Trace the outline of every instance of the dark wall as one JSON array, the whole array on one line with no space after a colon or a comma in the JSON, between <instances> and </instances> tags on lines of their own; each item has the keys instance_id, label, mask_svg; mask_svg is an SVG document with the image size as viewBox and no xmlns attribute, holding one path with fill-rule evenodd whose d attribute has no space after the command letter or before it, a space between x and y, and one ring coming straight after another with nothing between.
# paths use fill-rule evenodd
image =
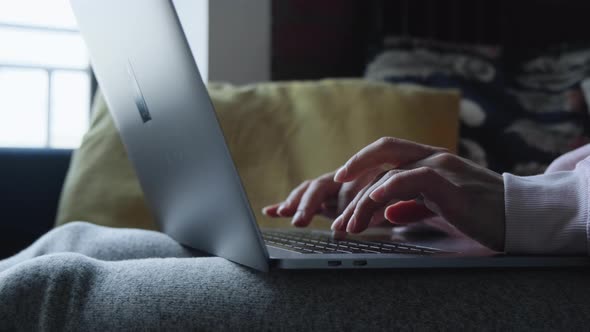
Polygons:
<instances>
[{"instance_id":1,"label":"dark wall","mask_svg":"<svg viewBox=\"0 0 590 332\"><path fill-rule=\"evenodd\" d=\"M327 77L352 77L362 75L368 40L367 33L368 6L365 1L351 0L323 0L319 1L301 0L275 0L272 4L272 44L271 75L273 80L310 79L317 79Z\"/></svg>"},{"instance_id":2,"label":"dark wall","mask_svg":"<svg viewBox=\"0 0 590 332\"><path fill-rule=\"evenodd\" d=\"M590 30L586 23L590 14L590 0L323 0L319 1L305 0L272 0L272 44L271 75L273 80L314 79L329 77L361 77L366 63L379 48L383 35L408 35L416 37L467 43L480 43L502 45L507 51L522 54L565 42L577 44L590 42Z\"/></svg>"}]
</instances>

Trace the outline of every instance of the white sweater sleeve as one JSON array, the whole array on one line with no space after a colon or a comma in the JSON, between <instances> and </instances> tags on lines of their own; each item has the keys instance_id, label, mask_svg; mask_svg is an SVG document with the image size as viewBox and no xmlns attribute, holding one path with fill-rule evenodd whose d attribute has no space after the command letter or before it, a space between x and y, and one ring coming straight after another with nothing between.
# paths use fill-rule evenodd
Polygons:
<instances>
[{"instance_id":1,"label":"white sweater sleeve","mask_svg":"<svg viewBox=\"0 0 590 332\"><path fill-rule=\"evenodd\" d=\"M542 175L522 177L507 173L503 174L505 189L505 209L506 225L505 252L512 254L588 254L588 209L590 170L590 161L582 160L573 171L556 172Z\"/></svg>"}]
</instances>

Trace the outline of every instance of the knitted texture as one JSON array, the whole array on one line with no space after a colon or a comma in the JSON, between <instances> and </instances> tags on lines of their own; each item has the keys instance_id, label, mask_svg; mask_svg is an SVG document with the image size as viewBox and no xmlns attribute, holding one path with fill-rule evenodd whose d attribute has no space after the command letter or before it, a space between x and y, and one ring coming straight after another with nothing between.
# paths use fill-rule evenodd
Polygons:
<instances>
[{"instance_id":1,"label":"knitted texture","mask_svg":"<svg viewBox=\"0 0 590 332\"><path fill-rule=\"evenodd\" d=\"M586 330L590 323L590 282L590 271L582 270L549 271L545 270L375 270L277 271L263 274L216 257L189 257L190 253L165 235L149 231L105 228L84 223L74 223L58 228L37 241L33 246L8 260L0 261L0 330L94 331L241 330L349 331L354 330L479 330ZM167 256L175 258L146 258Z\"/></svg>"}]
</instances>

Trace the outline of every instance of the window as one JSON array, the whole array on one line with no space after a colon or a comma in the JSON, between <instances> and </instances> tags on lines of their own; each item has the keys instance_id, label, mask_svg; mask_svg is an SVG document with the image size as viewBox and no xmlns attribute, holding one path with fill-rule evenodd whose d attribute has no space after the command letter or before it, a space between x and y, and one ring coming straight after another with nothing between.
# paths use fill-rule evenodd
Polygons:
<instances>
[{"instance_id":1,"label":"window","mask_svg":"<svg viewBox=\"0 0 590 332\"><path fill-rule=\"evenodd\" d=\"M80 143L83 135L88 128L91 102L91 75L86 48L77 28L68 0L0 0L0 147L29 147L76 148Z\"/></svg>"}]
</instances>

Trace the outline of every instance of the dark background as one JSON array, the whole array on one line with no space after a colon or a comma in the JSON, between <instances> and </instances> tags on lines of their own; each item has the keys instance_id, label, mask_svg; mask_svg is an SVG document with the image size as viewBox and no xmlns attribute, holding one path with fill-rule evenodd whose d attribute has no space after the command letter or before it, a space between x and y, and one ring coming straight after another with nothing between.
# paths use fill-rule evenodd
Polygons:
<instances>
[{"instance_id":1,"label":"dark background","mask_svg":"<svg viewBox=\"0 0 590 332\"><path fill-rule=\"evenodd\" d=\"M585 0L369 0L281 0L272 2L272 47L271 74L273 80L314 79L330 77L357 77L362 75L366 64L380 48L383 37L387 35L402 35L448 41L500 45L516 57L547 49L563 43L577 44L590 42L590 28L587 23L590 16L590 1Z\"/></svg>"}]
</instances>

